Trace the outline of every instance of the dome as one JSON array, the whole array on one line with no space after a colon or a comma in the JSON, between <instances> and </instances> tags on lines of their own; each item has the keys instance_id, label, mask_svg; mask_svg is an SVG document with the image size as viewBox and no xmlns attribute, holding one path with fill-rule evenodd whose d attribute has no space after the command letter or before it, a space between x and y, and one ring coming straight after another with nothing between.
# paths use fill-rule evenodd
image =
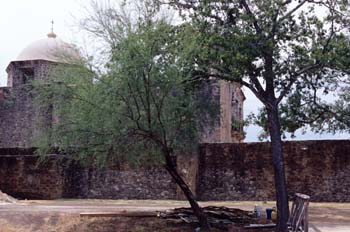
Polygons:
<instances>
[{"instance_id":1,"label":"dome","mask_svg":"<svg viewBox=\"0 0 350 232\"><path fill-rule=\"evenodd\" d=\"M18 56L15 61L41 60L51 61L55 62L70 63L73 61L79 60L80 58L79 52L70 44L64 42L60 39L52 32L47 35L48 37L44 39L38 40L33 42L23 49L21 53Z\"/></svg>"}]
</instances>

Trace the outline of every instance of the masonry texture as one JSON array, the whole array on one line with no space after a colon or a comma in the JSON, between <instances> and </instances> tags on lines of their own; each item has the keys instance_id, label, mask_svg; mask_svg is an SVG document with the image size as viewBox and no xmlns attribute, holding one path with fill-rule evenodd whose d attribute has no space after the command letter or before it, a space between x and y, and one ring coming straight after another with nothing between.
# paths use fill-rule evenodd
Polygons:
<instances>
[{"instance_id":1,"label":"masonry texture","mask_svg":"<svg viewBox=\"0 0 350 232\"><path fill-rule=\"evenodd\" d=\"M55 64L48 61L36 60L38 61L21 61L11 62L7 69L8 75L8 87L0 87L0 148L20 148L31 147L36 139L38 139L43 131L51 126L52 118L52 114L50 109L44 109L35 105L32 84L31 86L31 81L36 80L41 80L46 78L51 69Z\"/></svg>"},{"instance_id":2,"label":"masonry texture","mask_svg":"<svg viewBox=\"0 0 350 232\"><path fill-rule=\"evenodd\" d=\"M163 167L147 167L141 168L141 167L132 169L127 167L118 167L120 168L96 169L92 168L86 169L81 169L82 172L78 174L81 178L76 179L76 183L80 191L76 193L76 197L81 198L94 198L117 199L177 199L176 185Z\"/></svg>"},{"instance_id":3,"label":"masonry texture","mask_svg":"<svg viewBox=\"0 0 350 232\"><path fill-rule=\"evenodd\" d=\"M33 155L34 149L0 149L0 189L4 192L11 194L15 197L33 199L80 198L137 199L183 199L183 197L166 171L160 166L132 168L125 165L118 165L104 169L98 169L94 167L84 167L61 156L53 155L42 165L37 165L37 157ZM201 144L198 154L191 155L188 159L182 155L178 160L178 166L179 170L189 182L191 187L196 192L198 200L273 200L275 195L269 143L245 143L241 144ZM329 140L327 141L311 141L285 142L284 145L288 190L291 195L297 191L311 196L312 201L325 201L350 202L350 140Z\"/></svg>"},{"instance_id":4,"label":"masonry texture","mask_svg":"<svg viewBox=\"0 0 350 232\"><path fill-rule=\"evenodd\" d=\"M269 143L245 143L241 144L206 144L201 146L199 157L197 196L201 200L267 200L274 199L275 194L274 187L274 177ZM284 149L286 168L286 174L288 185L288 190L290 195L296 192L304 193L311 196L312 201L327 201L350 202L350 140L330 140L328 141L310 141L288 142L284 142Z\"/></svg>"},{"instance_id":5,"label":"masonry texture","mask_svg":"<svg viewBox=\"0 0 350 232\"><path fill-rule=\"evenodd\" d=\"M24 199L46 199L69 198L94 198L117 199L176 199L176 186L163 167L159 166L152 166L131 168L126 165L118 165L103 169L91 166L89 167L83 166L76 162L59 155L50 155L49 158L40 163L38 161L38 156L34 155L35 149L0 149L0 189L5 192L17 198Z\"/></svg>"},{"instance_id":6,"label":"masonry texture","mask_svg":"<svg viewBox=\"0 0 350 232\"><path fill-rule=\"evenodd\" d=\"M229 82L222 80L211 80L200 87L199 95L203 98L211 99L213 105L209 111L214 110L220 111L219 117L213 118L207 118L202 114L200 120L208 121L200 133L200 143L238 143L244 141L243 122L243 104L245 100L245 97L241 89L241 85L237 83ZM216 110L215 106L219 106ZM209 123L210 120L213 123Z\"/></svg>"},{"instance_id":7,"label":"masonry texture","mask_svg":"<svg viewBox=\"0 0 350 232\"><path fill-rule=\"evenodd\" d=\"M0 149L0 189L4 190L8 194L12 195L17 198L24 199L54 199L64 197L66 182L65 174L69 173L69 169L63 160L59 160L53 156L48 159L44 164L38 165L38 157L32 155L35 149Z\"/></svg>"}]
</instances>

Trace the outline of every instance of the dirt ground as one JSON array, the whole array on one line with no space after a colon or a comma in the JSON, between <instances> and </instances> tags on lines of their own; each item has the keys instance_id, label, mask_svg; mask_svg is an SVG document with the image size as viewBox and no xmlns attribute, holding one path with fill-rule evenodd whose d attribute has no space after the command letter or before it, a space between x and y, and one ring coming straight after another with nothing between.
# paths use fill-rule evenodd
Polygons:
<instances>
[{"instance_id":1,"label":"dirt ground","mask_svg":"<svg viewBox=\"0 0 350 232\"><path fill-rule=\"evenodd\" d=\"M141 231L151 232L158 231L172 232L189 231L194 231L193 227L174 221L169 221L152 217L124 217L107 215L105 214L131 213L144 212L156 215L156 211L160 211L180 207L188 206L186 202L180 201L166 201L134 200L130 201L126 200L58 200L54 201L19 201L15 204L0 203L0 232L62 232L71 231L77 232L96 231L101 232L118 231L122 232ZM337 203L311 203L310 208L310 232L350 232L350 203L343 204ZM251 211L256 203L265 208L273 206L274 202L201 202L201 205L206 206L211 205L233 207ZM246 231L237 228L232 231ZM79 215L82 213L89 214L84 216ZM106 216L99 216L104 213Z\"/></svg>"}]
</instances>

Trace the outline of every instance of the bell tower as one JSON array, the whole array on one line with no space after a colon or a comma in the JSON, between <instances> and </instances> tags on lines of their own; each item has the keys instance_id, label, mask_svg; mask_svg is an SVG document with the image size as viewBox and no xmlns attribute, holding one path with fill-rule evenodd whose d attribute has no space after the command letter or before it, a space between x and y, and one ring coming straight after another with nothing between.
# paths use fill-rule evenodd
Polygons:
<instances>
[{"instance_id":1,"label":"bell tower","mask_svg":"<svg viewBox=\"0 0 350 232\"><path fill-rule=\"evenodd\" d=\"M56 66L61 63L67 63L67 57L78 60L80 57L79 53L70 45L60 40L54 32L52 25L51 32L47 34L47 38L35 41L24 48L15 60L11 61L6 70L8 75L7 87L0 88L0 147L12 148L10 147L25 148L32 147L34 141L42 133L43 129L51 127L52 123L52 110L50 107L46 108L40 107L35 103L35 97L33 91L32 81L37 80L45 80Z\"/></svg>"},{"instance_id":2,"label":"bell tower","mask_svg":"<svg viewBox=\"0 0 350 232\"><path fill-rule=\"evenodd\" d=\"M213 123L209 123L203 130L201 134L201 143L236 143L243 142L244 138L245 138L243 130L243 105L245 98L240 85L238 83L230 82L222 80L211 80L206 87L204 93L213 100L213 104L217 105L217 107L220 112L219 116L215 118Z\"/></svg>"}]
</instances>

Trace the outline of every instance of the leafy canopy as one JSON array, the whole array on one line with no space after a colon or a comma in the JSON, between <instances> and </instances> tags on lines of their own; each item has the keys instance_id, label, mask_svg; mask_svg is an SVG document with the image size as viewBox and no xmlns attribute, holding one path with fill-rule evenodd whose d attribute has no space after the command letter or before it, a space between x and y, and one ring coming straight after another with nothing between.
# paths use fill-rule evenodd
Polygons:
<instances>
[{"instance_id":1,"label":"leafy canopy","mask_svg":"<svg viewBox=\"0 0 350 232\"><path fill-rule=\"evenodd\" d=\"M320 128L321 119L335 120L334 115L325 113L329 108L329 94L341 89L346 90L345 86L349 84L348 75L350 71L350 50L349 31L350 27L349 2L342 0L270 0L198 1L169 0L160 2L172 5L180 11L185 20L192 24L196 41L196 45L190 53L194 74L212 76L238 82L252 91L268 110L282 102L279 115L282 121L282 130L290 132L310 124ZM267 117L263 110L260 116L255 117L255 121L267 129ZM339 100L333 107L334 111L343 107L345 98L340 96Z\"/></svg>"},{"instance_id":2,"label":"leafy canopy","mask_svg":"<svg viewBox=\"0 0 350 232\"><path fill-rule=\"evenodd\" d=\"M178 41L181 37L181 32L162 20L148 20L138 24L136 29L128 32L127 36L121 38L111 51L111 60L106 64L107 73L100 75L88 70L85 65L59 66L50 79L43 82L36 83L40 105L52 105L54 114L57 120L53 127L40 142L39 147L44 148L55 146L65 151L75 150L81 159L97 159L102 165L112 157L128 161L134 164L158 162L163 159L160 155L163 149L168 149L173 153L188 150L195 146L198 139L198 131L205 118L197 120L198 115L202 114L203 109L210 108L210 99L201 97L185 72L180 59L181 47Z\"/></svg>"}]
</instances>

